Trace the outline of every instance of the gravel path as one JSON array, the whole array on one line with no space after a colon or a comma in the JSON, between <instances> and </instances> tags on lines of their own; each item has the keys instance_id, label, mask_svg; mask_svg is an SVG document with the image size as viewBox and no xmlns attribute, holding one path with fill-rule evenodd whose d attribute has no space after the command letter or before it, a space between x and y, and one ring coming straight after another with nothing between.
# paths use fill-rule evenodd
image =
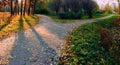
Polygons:
<instances>
[{"instance_id":1,"label":"gravel path","mask_svg":"<svg viewBox=\"0 0 120 65\"><path fill-rule=\"evenodd\" d=\"M5 39L1 41L0 42L0 46L2 49L2 51L0 51L0 57L8 58L9 58L9 65L56 65L56 62L54 61L58 60L58 59L60 55L60 51L62 47L63 42L67 32L71 31L74 28L79 26L83 24L94 22L98 20L104 19L112 16L109 16L101 18L86 20L82 20L78 22L78 21L72 23L62 24L55 22L50 18L46 16L42 15L39 15L41 19L40 20L39 24L38 24L34 27L33 27L30 29L23 31L22 31L17 34L15 34L6 39ZM0 58L0 62L5 59L1 58Z\"/></svg>"}]
</instances>

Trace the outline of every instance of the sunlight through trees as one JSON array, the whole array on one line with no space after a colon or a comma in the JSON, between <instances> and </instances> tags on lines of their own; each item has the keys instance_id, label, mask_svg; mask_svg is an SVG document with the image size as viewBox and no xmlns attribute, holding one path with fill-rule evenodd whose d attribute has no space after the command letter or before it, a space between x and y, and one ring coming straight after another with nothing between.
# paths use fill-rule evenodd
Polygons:
<instances>
[{"instance_id":1,"label":"sunlight through trees","mask_svg":"<svg viewBox=\"0 0 120 65\"><path fill-rule=\"evenodd\" d=\"M0 3L1 7L0 5L0 8L3 8L7 5L9 5L11 16L20 14L21 16L24 15L25 15L25 13L29 15L33 15L34 13L36 4L38 0L1 0Z\"/></svg>"}]
</instances>

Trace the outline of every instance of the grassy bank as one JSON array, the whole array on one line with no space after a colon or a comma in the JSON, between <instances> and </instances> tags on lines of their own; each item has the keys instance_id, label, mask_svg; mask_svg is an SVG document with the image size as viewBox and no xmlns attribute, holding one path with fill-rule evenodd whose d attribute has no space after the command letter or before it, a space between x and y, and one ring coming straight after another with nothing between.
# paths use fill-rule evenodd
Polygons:
<instances>
[{"instance_id":1,"label":"grassy bank","mask_svg":"<svg viewBox=\"0 0 120 65\"><path fill-rule=\"evenodd\" d=\"M115 60L115 55L112 53L105 50L102 46L102 42L100 34L100 27L111 28L111 25L113 22L118 16L113 16L113 17L106 19L98 21L93 23L87 24L84 25L79 27L80 28L75 29L67 35L66 41L64 46L63 53L61 59L59 63L61 65L119 65L120 63L116 61Z\"/></svg>"},{"instance_id":2,"label":"grassy bank","mask_svg":"<svg viewBox=\"0 0 120 65\"><path fill-rule=\"evenodd\" d=\"M21 18L20 16L15 16L11 18L11 17L7 20L7 22L5 21L7 23L1 24L1 26L0 26L0 40L1 40L11 35L12 34L22 30L24 30L30 28L32 26L36 25L38 22L39 21L39 17L35 15L32 16L26 16ZM26 21L26 19L28 20ZM28 24L28 22L30 23ZM31 24L31 26L29 24ZM3 21L4 22L4 21Z\"/></svg>"}]
</instances>

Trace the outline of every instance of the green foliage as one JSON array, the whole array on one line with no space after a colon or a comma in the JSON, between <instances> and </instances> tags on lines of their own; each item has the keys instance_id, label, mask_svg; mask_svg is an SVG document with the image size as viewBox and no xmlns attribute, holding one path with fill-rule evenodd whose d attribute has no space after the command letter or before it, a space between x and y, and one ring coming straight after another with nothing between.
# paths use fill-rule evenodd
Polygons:
<instances>
[{"instance_id":1,"label":"green foliage","mask_svg":"<svg viewBox=\"0 0 120 65\"><path fill-rule=\"evenodd\" d=\"M84 10L80 9L82 10L80 10L77 12L71 11L73 10L67 11L66 12L62 10L61 11L60 10L58 14L59 18L64 19L79 19L83 16Z\"/></svg>"},{"instance_id":2,"label":"green foliage","mask_svg":"<svg viewBox=\"0 0 120 65\"><path fill-rule=\"evenodd\" d=\"M102 10L98 10L93 13L95 14L104 14L104 11Z\"/></svg>"},{"instance_id":3,"label":"green foliage","mask_svg":"<svg viewBox=\"0 0 120 65\"><path fill-rule=\"evenodd\" d=\"M35 12L37 14L49 14L50 12L47 6L47 4L45 0L41 1L43 0L39 0L36 7Z\"/></svg>"},{"instance_id":4,"label":"green foliage","mask_svg":"<svg viewBox=\"0 0 120 65\"><path fill-rule=\"evenodd\" d=\"M61 19L65 19L68 18L69 15L65 12L61 10L61 12L60 10L58 14Z\"/></svg>"},{"instance_id":5,"label":"green foliage","mask_svg":"<svg viewBox=\"0 0 120 65\"><path fill-rule=\"evenodd\" d=\"M62 19L79 19L86 14L90 17L88 18L92 18L92 17L93 14L91 14L97 10L99 10L99 8L97 4L95 4L97 3L92 0L87 1L85 0L63 0L65 1L59 0L52 0L50 3L50 9L57 14L58 14L58 16Z\"/></svg>"},{"instance_id":6,"label":"green foliage","mask_svg":"<svg viewBox=\"0 0 120 65\"><path fill-rule=\"evenodd\" d=\"M63 57L61 59L60 64L67 65L118 65L120 64L116 62L115 59L115 55L110 52L106 51L105 50L102 46L102 41L100 35L100 28L101 26L104 27L110 28L111 27L111 23L113 23L113 22L116 18L116 16L113 16L113 17L99 21L93 23L87 24L84 25L72 31L68 36L66 40L64 51L62 55Z\"/></svg>"},{"instance_id":7,"label":"green foliage","mask_svg":"<svg viewBox=\"0 0 120 65\"><path fill-rule=\"evenodd\" d=\"M50 12L48 8L42 7L37 7L35 11L36 14L49 14L49 12Z\"/></svg>"},{"instance_id":8,"label":"green foliage","mask_svg":"<svg viewBox=\"0 0 120 65\"><path fill-rule=\"evenodd\" d=\"M113 14L113 12L110 8L107 12L109 14Z\"/></svg>"},{"instance_id":9,"label":"green foliage","mask_svg":"<svg viewBox=\"0 0 120 65\"><path fill-rule=\"evenodd\" d=\"M76 14L75 18L80 19L83 15L84 17L84 10L82 9L80 10L76 13Z\"/></svg>"},{"instance_id":10,"label":"green foliage","mask_svg":"<svg viewBox=\"0 0 120 65\"><path fill-rule=\"evenodd\" d=\"M46 15L50 17L56 22L61 23L69 23L82 20L87 19L88 19L88 16L85 16L84 12L83 14L82 12L81 15L84 15L84 16L81 17L81 19L64 19L66 18L61 19L61 18L57 16L59 15L56 15L54 14L55 15L51 14ZM93 14L93 18L98 18L108 16L110 14Z\"/></svg>"},{"instance_id":11,"label":"green foliage","mask_svg":"<svg viewBox=\"0 0 120 65\"><path fill-rule=\"evenodd\" d=\"M88 0L82 0L82 4L83 8L86 12L89 17L89 18L93 18L92 14L93 15L92 13L97 10L99 9L97 3L95 1L91 0L87 1Z\"/></svg>"}]
</instances>

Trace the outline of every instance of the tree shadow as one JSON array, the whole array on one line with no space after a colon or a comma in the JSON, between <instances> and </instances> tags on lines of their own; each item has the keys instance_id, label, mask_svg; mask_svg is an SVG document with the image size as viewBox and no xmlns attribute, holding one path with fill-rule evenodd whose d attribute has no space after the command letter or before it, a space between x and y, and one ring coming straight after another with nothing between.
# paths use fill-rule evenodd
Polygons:
<instances>
[{"instance_id":1,"label":"tree shadow","mask_svg":"<svg viewBox=\"0 0 120 65\"><path fill-rule=\"evenodd\" d=\"M38 18L34 17L37 15L33 15L30 17L36 20Z\"/></svg>"},{"instance_id":2,"label":"tree shadow","mask_svg":"<svg viewBox=\"0 0 120 65\"><path fill-rule=\"evenodd\" d=\"M24 30L24 21L22 17L19 21L19 31L21 32L18 32L18 38L15 44L11 53L11 54L13 57L14 58L10 59L9 65L41 65L41 63L45 65L55 64L56 58L58 58L58 56L55 50L54 50L48 46L46 42L41 38L43 37L39 35L37 31L33 28L32 29L32 25L28 22L30 21L26 19L25 20L31 28L30 31L31 29L30 33L32 32L31 36L32 35L35 35L31 38L27 37L28 32L29 34L28 30L26 35L26 32ZM36 64L37 63L39 64Z\"/></svg>"},{"instance_id":3,"label":"tree shadow","mask_svg":"<svg viewBox=\"0 0 120 65\"><path fill-rule=\"evenodd\" d=\"M26 49L27 48L24 48L26 44L27 43L25 34L23 30L24 30L23 22L23 18L20 18L19 23L19 30L17 40L15 44L11 53L11 56L14 58L10 59L9 65L24 65L26 63L26 59L25 61L26 57L32 56L30 54Z\"/></svg>"},{"instance_id":4,"label":"tree shadow","mask_svg":"<svg viewBox=\"0 0 120 65\"><path fill-rule=\"evenodd\" d=\"M32 26L29 22L29 21L26 17L25 20L30 27L32 31L35 35L39 41L41 46L44 48L44 52L46 53L45 56L47 56L43 58L46 58L46 60L42 61L46 64L44 65L49 64L50 65L52 63L53 65L55 61L56 62L59 58L59 57L54 49L48 46L48 45L43 39L41 35L40 37L40 35ZM51 62L47 62L47 58L51 58L50 59ZM42 59L42 58L41 57L41 59Z\"/></svg>"},{"instance_id":5,"label":"tree shadow","mask_svg":"<svg viewBox=\"0 0 120 65\"><path fill-rule=\"evenodd\" d=\"M11 18L12 17L8 17L7 20L7 21L4 25L0 26L0 31L3 30L6 26L10 24Z\"/></svg>"}]
</instances>

